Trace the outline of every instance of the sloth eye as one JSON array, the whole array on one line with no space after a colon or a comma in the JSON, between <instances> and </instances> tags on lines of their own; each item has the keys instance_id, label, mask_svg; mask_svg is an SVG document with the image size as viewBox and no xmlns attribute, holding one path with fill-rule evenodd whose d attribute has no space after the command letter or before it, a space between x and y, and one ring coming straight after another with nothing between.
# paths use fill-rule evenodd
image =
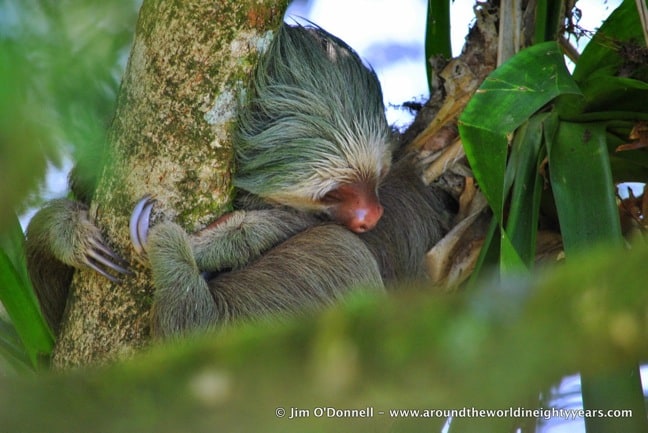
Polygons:
<instances>
[{"instance_id":1,"label":"sloth eye","mask_svg":"<svg viewBox=\"0 0 648 433\"><path fill-rule=\"evenodd\" d=\"M321 198L321 202L325 204L333 204L341 202L343 198L342 195L339 190L332 190L327 193Z\"/></svg>"}]
</instances>

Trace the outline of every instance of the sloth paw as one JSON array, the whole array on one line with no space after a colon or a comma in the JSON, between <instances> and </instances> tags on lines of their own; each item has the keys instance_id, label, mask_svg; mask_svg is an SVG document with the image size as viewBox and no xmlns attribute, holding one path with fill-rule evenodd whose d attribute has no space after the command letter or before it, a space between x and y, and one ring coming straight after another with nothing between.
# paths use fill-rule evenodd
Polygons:
<instances>
[{"instance_id":1,"label":"sloth paw","mask_svg":"<svg viewBox=\"0 0 648 433\"><path fill-rule=\"evenodd\" d=\"M72 234L68 242L59 242L57 250L61 255L60 259L65 263L78 268L86 266L113 282L120 283L122 275L131 275L132 271L128 269L129 263L118 255L106 244L100 231L90 219L87 210L81 209L78 213L70 215L65 224L69 227L62 232Z\"/></svg>"}]
</instances>

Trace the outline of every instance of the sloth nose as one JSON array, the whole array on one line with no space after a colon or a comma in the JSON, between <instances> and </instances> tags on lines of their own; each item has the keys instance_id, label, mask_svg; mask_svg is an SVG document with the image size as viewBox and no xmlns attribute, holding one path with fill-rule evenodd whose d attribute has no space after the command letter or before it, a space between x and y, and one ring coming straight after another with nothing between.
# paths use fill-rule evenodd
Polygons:
<instances>
[{"instance_id":1,"label":"sloth nose","mask_svg":"<svg viewBox=\"0 0 648 433\"><path fill-rule=\"evenodd\" d=\"M376 204L365 208L358 209L354 212L354 216L348 224L347 227L355 233L363 233L372 230L376 225L382 216L383 212L383 208L380 204Z\"/></svg>"}]
</instances>

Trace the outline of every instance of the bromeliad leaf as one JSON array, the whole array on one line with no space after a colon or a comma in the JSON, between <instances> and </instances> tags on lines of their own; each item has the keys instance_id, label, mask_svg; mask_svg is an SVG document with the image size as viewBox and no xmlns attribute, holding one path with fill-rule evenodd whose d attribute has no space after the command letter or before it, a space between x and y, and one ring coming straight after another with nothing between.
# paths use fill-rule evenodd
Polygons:
<instances>
[{"instance_id":1,"label":"bromeliad leaf","mask_svg":"<svg viewBox=\"0 0 648 433\"><path fill-rule=\"evenodd\" d=\"M547 137L547 148L549 160L551 185L553 192L566 254L592 247L596 243L606 242L619 245L622 239L617 206L615 200L614 186L606 143L605 125L601 123L588 124L584 123L560 122L557 132L554 137Z\"/></svg>"},{"instance_id":2,"label":"bromeliad leaf","mask_svg":"<svg viewBox=\"0 0 648 433\"><path fill-rule=\"evenodd\" d=\"M490 74L468 104L459 120L459 128L466 153L476 178L491 207L497 216L498 220L502 222L502 211L505 193L504 178L509 140L515 130L533 114L561 94L581 94L580 90L570 75L564 63L562 53L557 43L548 42L535 45L519 53Z\"/></svg>"}]
</instances>

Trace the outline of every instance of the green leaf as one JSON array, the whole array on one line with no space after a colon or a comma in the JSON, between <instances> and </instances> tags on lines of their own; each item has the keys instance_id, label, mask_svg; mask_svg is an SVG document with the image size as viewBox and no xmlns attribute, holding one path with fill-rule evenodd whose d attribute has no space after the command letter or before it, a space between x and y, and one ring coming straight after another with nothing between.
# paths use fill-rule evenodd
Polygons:
<instances>
[{"instance_id":1,"label":"green leaf","mask_svg":"<svg viewBox=\"0 0 648 433\"><path fill-rule=\"evenodd\" d=\"M642 45L643 37L642 28L634 0L625 0L606 20L586 47L579 59L574 70L573 77L579 84L594 74L609 76L617 75L619 68L625 62L619 51L621 47L620 42L633 41Z\"/></svg>"},{"instance_id":2,"label":"green leaf","mask_svg":"<svg viewBox=\"0 0 648 433\"><path fill-rule=\"evenodd\" d=\"M501 221L503 209L503 194L505 166L508 150L508 138L499 133L475 126L460 125L460 133L464 148L474 174L482 191L496 216L496 221Z\"/></svg>"},{"instance_id":3,"label":"green leaf","mask_svg":"<svg viewBox=\"0 0 648 433\"><path fill-rule=\"evenodd\" d=\"M607 150L605 125L601 123L586 124L566 122L560 122L556 135L552 137L548 136L547 145L551 184L557 209L566 255L590 248L595 244L604 242L615 244L621 244L621 232L613 182Z\"/></svg>"},{"instance_id":4,"label":"green leaf","mask_svg":"<svg viewBox=\"0 0 648 433\"><path fill-rule=\"evenodd\" d=\"M581 86L585 99L585 105L584 110L590 112L595 112L599 111L608 112L648 113L648 104L645 103L648 98L648 83L636 79L621 77L614 77L608 76L603 73L596 73L591 75L588 79L584 80ZM632 118L636 119L636 114L634 114Z\"/></svg>"},{"instance_id":5,"label":"green leaf","mask_svg":"<svg viewBox=\"0 0 648 433\"><path fill-rule=\"evenodd\" d=\"M30 371L32 367L32 364L25 350L25 348L13 325L0 317L0 368L4 364L11 367L12 370L19 373L25 373Z\"/></svg>"},{"instance_id":6,"label":"green leaf","mask_svg":"<svg viewBox=\"0 0 648 433\"><path fill-rule=\"evenodd\" d=\"M24 346L26 352L33 366L37 367L41 365L43 359L51 352L53 345L53 337L42 315L27 274L24 260L22 231L15 217L12 226L0 238L0 301L4 306Z\"/></svg>"},{"instance_id":7,"label":"green leaf","mask_svg":"<svg viewBox=\"0 0 648 433\"><path fill-rule=\"evenodd\" d=\"M562 123L555 141L549 145L551 179L566 253L569 257L573 252L587 249L597 242L621 243L621 232L612 187L612 168L618 178L641 177L641 170L632 166L626 155L615 154L611 159L613 163L611 168L603 125L615 119L639 120L646 111L645 101L648 87L641 81L648 77L646 65L635 64L628 68L620 51L633 45L644 46L642 27L634 1L626 0L604 23L581 55L574 72L574 79L580 84L585 96L585 110L589 112L579 116L583 121L588 116L593 120L601 120L599 124L586 124ZM612 379L583 376L582 381L584 407L588 410L606 410L618 406L619 402L625 407L636 407L637 423L630 419L588 419L586 423L587 431L645 431L645 414L638 367L616 370Z\"/></svg>"},{"instance_id":8,"label":"green leaf","mask_svg":"<svg viewBox=\"0 0 648 433\"><path fill-rule=\"evenodd\" d=\"M452 58L450 24L450 0L428 0L425 45L425 61L428 83L431 91L432 87L432 66L429 59L439 56L449 59Z\"/></svg>"},{"instance_id":9,"label":"green leaf","mask_svg":"<svg viewBox=\"0 0 648 433\"><path fill-rule=\"evenodd\" d=\"M473 289L475 289L480 286L487 271L497 265L500 261L501 249L501 242L497 242L496 238L500 236L499 224L497 220L492 218L484 239L484 241L477 262L468 282L467 287Z\"/></svg>"},{"instance_id":10,"label":"green leaf","mask_svg":"<svg viewBox=\"0 0 648 433\"><path fill-rule=\"evenodd\" d=\"M640 152L634 151L622 152L618 154L610 155L610 162L613 174L613 178L616 183L631 182L637 182L648 183L648 165L645 160L639 159L633 160L631 156L627 157L622 154L637 154Z\"/></svg>"},{"instance_id":11,"label":"green leaf","mask_svg":"<svg viewBox=\"0 0 648 433\"><path fill-rule=\"evenodd\" d=\"M534 35L534 42L538 43L557 39L557 34L562 26L563 12L565 5L565 1L563 0L558 1L554 0L537 0L535 9L534 26L535 30Z\"/></svg>"},{"instance_id":12,"label":"green leaf","mask_svg":"<svg viewBox=\"0 0 648 433\"><path fill-rule=\"evenodd\" d=\"M582 374L581 379L584 410L593 410L603 414L612 409L631 409L633 416L629 417L585 417L586 431L599 433L632 432L646 431L646 416L644 406L644 399L639 365L619 368L613 371L595 375Z\"/></svg>"},{"instance_id":13,"label":"green leaf","mask_svg":"<svg viewBox=\"0 0 648 433\"><path fill-rule=\"evenodd\" d=\"M534 113L561 94L581 94L566 68L559 46L554 41L535 45L517 54L489 75L473 97L459 119L459 128L466 153L476 178L491 207L501 222L503 217L504 177L509 139L515 130Z\"/></svg>"},{"instance_id":14,"label":"green leaf","mask_svg":"<svg viewBox=\"0 0 648 433\"><path fill-rule=\"evenodd\" d=\"M504 275L517 274L523 273L528 275L529 268L527 264L520 255L516 247L506 232L504 230L500 239L500 274Z\"/></svg>"},{"instance_id":15,"label":"green leaf","mask_svg":"<svg viewBox=\"0 0 648 433\"><path fill-rule=\"evenodd\" d=\"M524 123L517 131L512 145L511 154L507 168L507 177L511 177L512 187L510 209L506 224L505 235L502 239L506 239L517 253L513 263L504 263L505 258L503 256L502 269L511 268L516 265L518 260L522 262L526 268L531 268L534 263L539 211L542 194L543 179L539 174L539 167L545 155L543 143L544 129L544 122L550 114L541 114L532 117L529 121Z\"/></svg>"}]
</instances>

